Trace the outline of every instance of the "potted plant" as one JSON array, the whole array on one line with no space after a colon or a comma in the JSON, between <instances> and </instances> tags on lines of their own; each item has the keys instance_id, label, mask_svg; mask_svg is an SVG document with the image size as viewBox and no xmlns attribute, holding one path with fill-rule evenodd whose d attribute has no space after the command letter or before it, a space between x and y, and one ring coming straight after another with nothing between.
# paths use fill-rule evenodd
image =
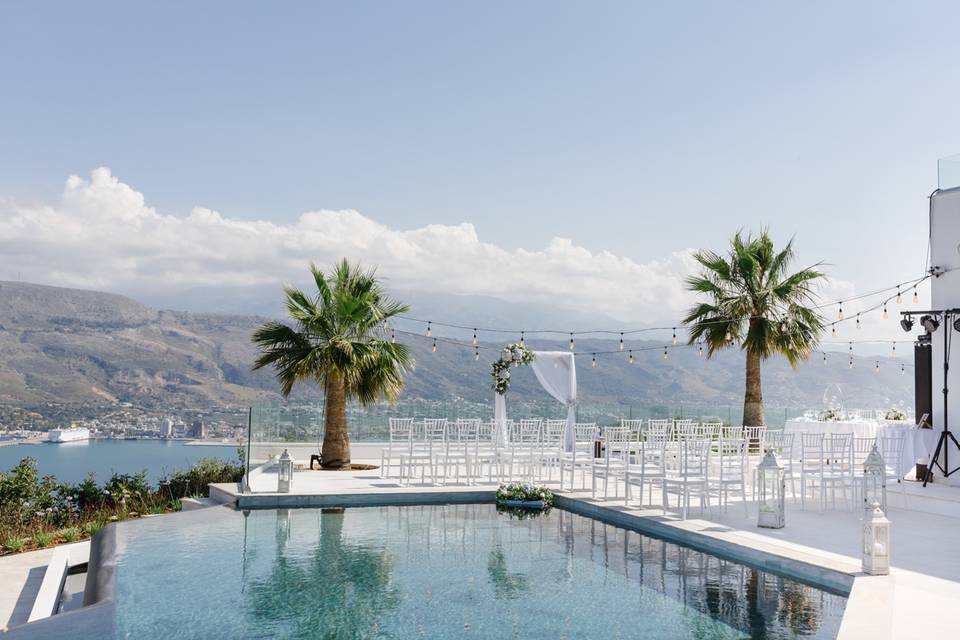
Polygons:
<instances>
[{"instance_id":1,"label":"potted plant","mask_svg":"<svg viewBox=\"0 0 960 640\"><path fill-rule=\"evenodd\" d=\"M551 491L545 487L537 486L527 483L509 483L501 484L496 493L497 504L505 506L532 509L543 509L552 505L553 495Z\"/></svg>"}]
</instances>

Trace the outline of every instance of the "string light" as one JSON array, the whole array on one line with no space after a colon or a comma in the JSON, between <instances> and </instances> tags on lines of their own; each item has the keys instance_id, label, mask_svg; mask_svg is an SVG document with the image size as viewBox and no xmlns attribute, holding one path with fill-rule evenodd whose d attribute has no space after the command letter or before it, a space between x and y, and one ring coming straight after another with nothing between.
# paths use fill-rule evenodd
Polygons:
<instances>
[{"instance_id":1,"label":"string light","mask_svg":"<svg viewBox=\"0 0 960 640\"><path fill-rule=\"evenodd\" d=\"M852 357L853 351L853 343L851 340L849 343L849 353Z\"/></svg>"},{"instance_id":2,"label":"string light","mask_svg":"<svg viewBox=\"0 0 960 640\"><path fill-rule=\"evenodd\" d=\"M395 330L391 329L391 342L394 343L396 342Z\"/></svg>"},{"instance_id":3,"label":"string light","mask_svg":"<svg viewBox=\"0 0 960 640\"><path fill-rule=\"evenodd\" d=\"M899 305L902 303L901 293L899 284L897 287L896 304Z\"/></svg>"},{"instance_id":4,"label":"string light","mask_svg":"<svg viewBox=\"0 0 960 640\"><path fill-rule=\"evenodd\" d=\"M591 367L595 368L597 365L596 355L594 353L592 357Z\"/></svg>"},{"instance_id":5,"label":"string light","mask_svg":"<svg viewBox=\"0 0 960 640\"><path fill-rule=\"evenodd\" d=\"M849 369L852 369L854 366L854 364L852 356L851 356L849 360Z\"/></svg>"},{"instance_id":6,"label":"string light","mask_svg":"<svg viewBox=\"0 0 960 640\"><path fill-rule=\"evenodd\" d=\"M572 351L574 350L574 340L573 335L574 335L571 331L570 335L569 346L569 350Z\"/></svg>"},{"instance_id":7,"label":"string light","mask_svg":"<svg viewBox=\"0 0 960 640\"><path fill-rule=\"evenodd\" d=\"M893 341L892 344L892 351L894 357L896 354L896 341Z\"/></svg>"},{"instance_id":8,"label":"string light","mask_svg":"<svg viewBox=\"0 0 960 640\"><path fill-rule=\"evenodd\" d=\"M676 329L674 326L673 331L672 340L672 344L675 345L677 344L677 340Z\"/></svg>"},{"instance_id":9,"label":"string light","mask_svg":"<svg viewBox=\"0 0 960 640\"><path fill-rule=\"evenodd\" d=\"M620 333L619 346L619 350L622 351L624 350L624 336L623 332Z\"/></svg>"},{"instance_id":10,"label":"string light","mask_svg":"<svg viewBox=\"0 0 960 640\"><path fill-rule=\"evenodd\" d=\"M887 306L884 302L882 318L885 320L888 319L888 315Z\"/></svg>"},{"instance_id":11,"label":"string light","mask_svg":"<svg viewBox=\"0 0 960 640\"><path fill-rule=\"evenodd\" d=\"M666 360L668 356L667 349L667 347L664 347L663 359Z\"/></svg>"},{"instance_id":12,"label":"string light","mask_svg":"<svg viewBox=\"0 0 960 640\"><path fill-rule=\"evenodd\" d=\"M475 347L478 343L477 334L477 330L478 329L474 328L473 333L472 343Z\"/></svg>"},{"instance_id":13,"label":"string light","mask_svg":"<svg viewBox=\"0 0 960 640\"><path fill-rule=\"evenodd\" d=\"M875 372L878 373L879 373L880 369L879 361L876 361L875 364Z\"/></svg>"},{"instance_id":14,"label":"string light","mask_svg":"<svg viewBox=\"0 0 960 640\"><path fill-rule=\"evenodd\" d=\"M475 348L475 361L478 361L480 356L478 348Z\"/></svg>"},{"instance_id":15,"label":"string light","mask_svg":"<svg viewBox=\"0 0 960 640\"><path fill-rule=\"evenodd\" d=\"M432 353L435 353L437 350L437 342L435 338L434 338L432 346Z\"/></svg>"},{"instance_id":16,"label":"string light","mask_svg":"<svg viewBox=\"0 0 960 640\"><path fill-rule=\"evenodd\" d=\"M826 365L827 363L827 358L826 353L823 353L823 358L822 356L823 364Z\"/></svg>"},{"instance_id":17,"label":"string light","mask_svg":"<svg viewBox=\"0 0 960 640\"><path fill-rule=\"evenodd\" d=\"M427 324L426 335L427 337L431 337L432 331L431 326L432 324L429 320Z\"/></svg>"},{"instance_id":18,"label":"string light","mask_svg":"<svg viewBox=\"0 0 960 640\"><path fill-rule=\"evenodd\" d=\"M861 325L860 324L860 313L857 313L856 322L856 329L859 330Z\"/></svg>"},{"instance_id":19,"label":"string light","mask_svg":"<svg viewBox=\"0 0 960 640\"><path fill-rule=\"evenodd\" d=\"M912 302L915 305L919 304L919 299L916 285L914 285L914 291L913 295Z\"/></svg>"},{"instance_id":20,"label":"string light","mask_svg":"<svg viewBox=\"0 0 960 640\"><path fill-rule=\"evenodd\" d=\"M831 333L832 337L836 337L836 328L835 324L832 323L831 326Z\"/></svg>"},{"instance_id":21,"label":"string light","mask_svg":"<svg viewBox=\"0 0 960 640\"><path fill-rule=\"evenodd\" d=\"M522 348L523 347L525 346L524 333L526 332L521 331L520 339L519 344Z\"/></svg>"},{"instance_id":22,"label":"string light","mask_svg":"<svg viewBox=\"0 0 960 640\"><path fill-rule=\"evenodd\" d=\"M901 375L905 374L905 367L903 363L901 363L901 367L900 371Z\"/></svg>"},{"instance_id":23,"label":"string light","mask_svg":"<svg viewBox=\"0 0 960 640\"><path fill-rule=\"evenodd\" d=\"M843 314L843 310L842 306L843 302L841 301L839 302L838 315L838 320L843 320L844 316Z\"/></svg>"},{"instance_id":24,"label":"string light","mask_svg":"<svg viewBox=\"0 0 960 640\"><path fill-rule=\"evenodd\" d=\"M698 356L702 356L703 354L703 346L702 342L700 343L698 343Z\"/></svg>"},{"instance_id":25,"label":"string light","mask_svg":"<svg viewBox=\"0 0 960 640\"><path fill-rule=\"evenodd\" d=\"M628 360L629 364L633 364L634 362L634 358L632 350L630 350Z\"/></svg>"}]
</instances>

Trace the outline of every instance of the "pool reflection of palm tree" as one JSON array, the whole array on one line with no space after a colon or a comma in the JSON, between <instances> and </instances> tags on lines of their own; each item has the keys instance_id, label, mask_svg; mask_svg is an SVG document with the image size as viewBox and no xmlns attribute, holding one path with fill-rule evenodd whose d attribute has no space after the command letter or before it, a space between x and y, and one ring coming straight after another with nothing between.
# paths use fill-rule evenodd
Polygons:
<instances>
[{"instance_id":1,"label":"pool reflection of palm tree","mask_svg":"<svg viewBox=\"0 0 960 640\"><path fill-rule=\"evenodd\" d=\"M490 553L488 561L488 575L497 599L513 599L527 592L529 587L528 578L524 574L508 571L506 557L501 547L497 545Z\"/></svg>"},{"instance_id":2,"label":"pool reflection of palm tree","mask_svg":"<svg viewBox=\"0 0 960 640\"><path fill-rule=\"evenodd\" d=\"M383 615L397 606L400 598L395 586L391 584L392 561L387 553L347 542L342 538L343 510L325 510L321 518L319 544L308 559L292 558L282 552L283 545L278 543L278 552L270 573L265 576L251 578L247 591L251 602L250 612L258 624L267 623L270 635L294 638L356 639L380 637L379 625Z\"/></svg>"}]
</instances>

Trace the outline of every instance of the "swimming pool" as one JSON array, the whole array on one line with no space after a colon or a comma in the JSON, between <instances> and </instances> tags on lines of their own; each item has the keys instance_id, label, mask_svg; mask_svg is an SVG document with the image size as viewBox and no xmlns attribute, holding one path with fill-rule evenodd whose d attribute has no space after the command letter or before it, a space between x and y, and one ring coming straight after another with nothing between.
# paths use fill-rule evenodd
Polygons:
<instances>
[{"instance_id":1,"label":"swimming pool","mask_svg":"<svg viewBox=\"0 0 960 640\"><path fill-rule=\"evenodd\" d=\"M835 638L847 598L798 582L559 509L537 517L521 519L498 513L492 504L453 505L237 511L222 507L177 516L128 522L117 528L114 619L116 636L122 638L504 638Z\"/></svg>"}]
</instances>

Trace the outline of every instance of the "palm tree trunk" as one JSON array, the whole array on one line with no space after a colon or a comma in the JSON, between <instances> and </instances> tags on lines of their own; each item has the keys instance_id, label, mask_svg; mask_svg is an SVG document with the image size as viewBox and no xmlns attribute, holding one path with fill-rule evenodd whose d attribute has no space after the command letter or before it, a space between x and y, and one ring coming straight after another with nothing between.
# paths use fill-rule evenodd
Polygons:
<instances>
[{"instance_id":1,"label":"palm tree trunk","mask_svg":"<svg viewBox=\"0 0 960 640\"><path fill-rule=\"evenodd\" d=\"M765 424L762 395L760 356L746 349L746 366L745 395L743 413L743 426L764 426Z\"/></svg>"},{"instance_id":2,"label":"palm tree trunk","mask_svg":"<svg viewBox=\"0 0 960 640\"><path fill-rule=\"evenodd\" d=\"M325 407L325 430L322 448L322 468L331 469L350 465L350 446L347 425L345 388L342 379L338 376L331 376L326 382Z\"/></svg>"}]
</instances>

